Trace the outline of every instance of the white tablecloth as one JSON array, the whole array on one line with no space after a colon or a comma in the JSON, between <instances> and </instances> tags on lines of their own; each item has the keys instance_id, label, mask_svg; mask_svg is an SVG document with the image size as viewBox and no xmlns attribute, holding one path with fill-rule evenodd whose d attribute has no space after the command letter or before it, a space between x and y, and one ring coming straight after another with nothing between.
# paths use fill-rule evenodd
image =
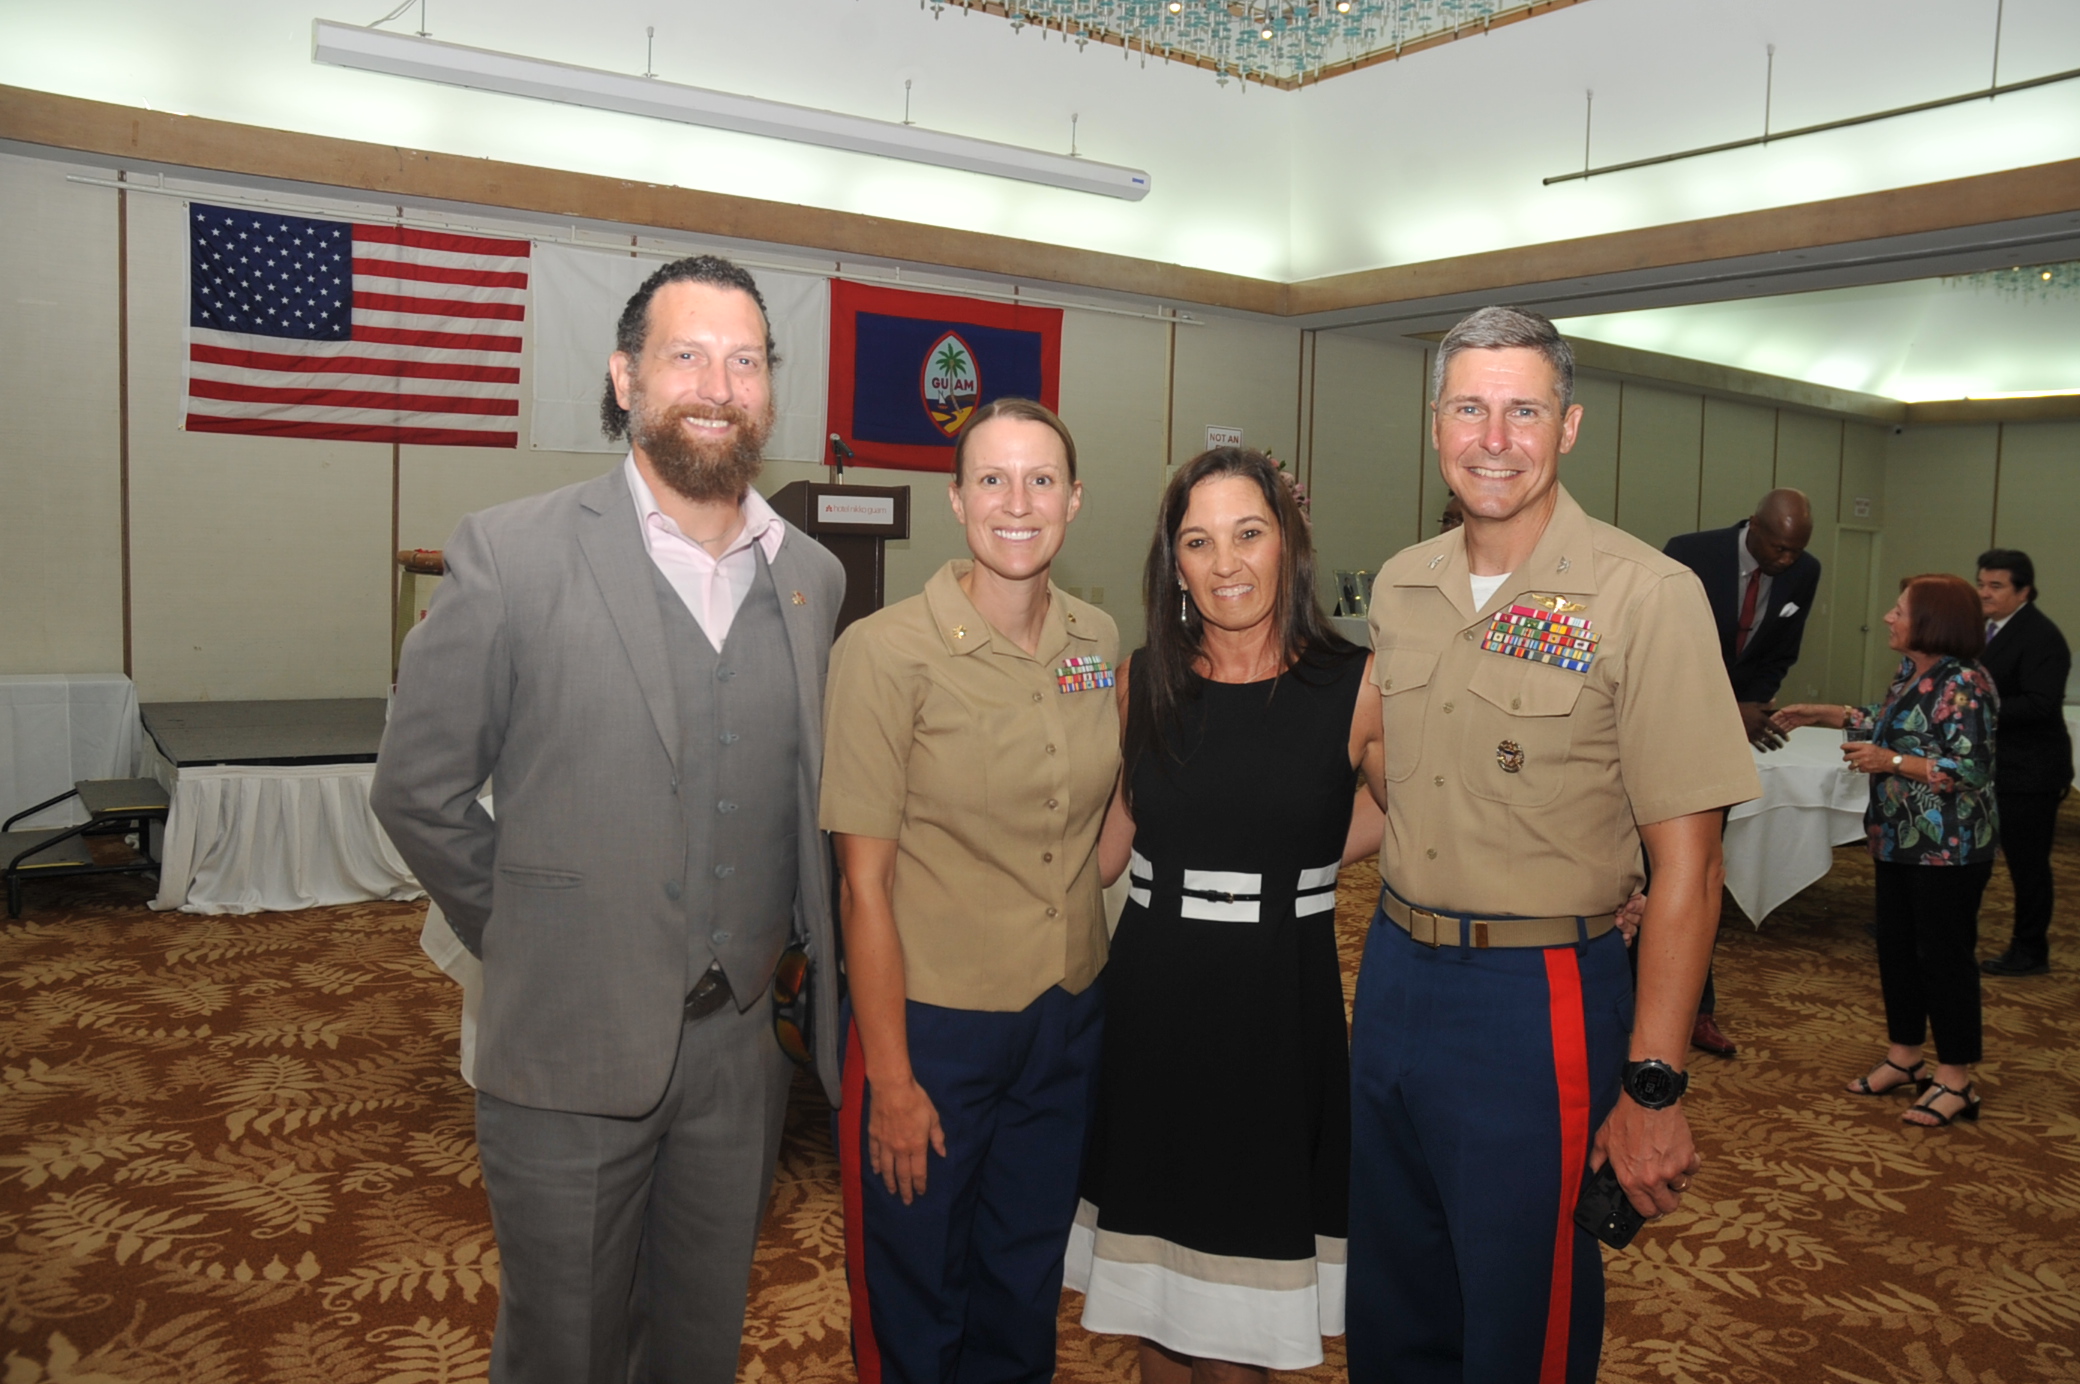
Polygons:
<instances>
[{"instance_id":1,"label":"white tablecloth","mask_svg":"<svg viewBox=\"0 0 2080 1384\"><path fill-rule=\"evenodd\" d=\"M70 789L77 780L133 777L137 773L141 734L137 697L130 679L119 673L0 676L0 820ZM87 819L75 799L17 824L17 828L71 826Z\"/></svg>"},{"instance_id":2,"label":"white tablecloth","mask_svg":"<svg viewBox=\"0 0 2080 1384\"><path fill-rule=\"evenodd\" d=\"M1832 866L1832 847L1866 839L1862 817L1868 801L1868 776L1846 768L1841 758L1842 732L1807 726L1792 733L1783 749L1754 753L1763 788L1763 798L1732 808L1724 837L1726 882L1738 905L1756 926L1784 902L1826 875Z\"/></svg>"},{"instance_id":3,"label":"white tablecloth","mask_svg":"<svg viewBox=\"0 0 2080 1384\"><path fill-rule=\"evenodd\" d=\"M208 914L290 910L381 899L408 900L424 893L374 817L368 801L374 764L290 766L192 766L175 769L153 752L147 766L168 788L172 803L161 852L160 889L152 907Z\"/></svg>"}]
</instances>

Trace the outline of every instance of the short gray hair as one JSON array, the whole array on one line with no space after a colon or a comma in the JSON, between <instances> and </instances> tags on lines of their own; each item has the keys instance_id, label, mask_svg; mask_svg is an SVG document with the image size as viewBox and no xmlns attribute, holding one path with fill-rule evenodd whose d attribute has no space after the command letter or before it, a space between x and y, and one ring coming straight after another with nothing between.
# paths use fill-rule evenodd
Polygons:
<instances>
[{"instance_id":1,"label":"short gray hair","mask_svg":"<svg viewBox=\"0 0 2080 1384\"><path fill-rule=\"evenodd\" d=\"M1479 309L1456 324L1441 341L1433 368L1431 391L1433 405L1440 399L1448 362L1461 351L1472 349L1530 348L1539 351L1556 373L1562 411L1572 404L1574 357L1571 348L1548 317L1531 310L1511 306L1495 305Z\"/></svg>"}]
</instances>

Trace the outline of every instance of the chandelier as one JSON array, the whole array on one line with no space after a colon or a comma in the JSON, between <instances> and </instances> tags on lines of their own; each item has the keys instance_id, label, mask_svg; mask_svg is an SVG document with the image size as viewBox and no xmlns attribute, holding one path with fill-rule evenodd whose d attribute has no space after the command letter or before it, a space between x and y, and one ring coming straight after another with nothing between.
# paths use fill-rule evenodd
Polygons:
<instances>
[{"instance_id":1,"label":"chandelier","mask_svg":"<svg viewBox=\"0 0 2080 1384\"><path fill-rule=\"evenodd\" d=\"M1212 71L1222 86L1231 78L1288 89L1577 3L1581 0L1263 0L1253 4L1242 0L919 0L936 15L950 7L1003 17L1017 30L1036 27L1043 42L1052 34L1082 49L1092 43L1119 47L1125 58L1188 64Z\"/></svg>"}]
</instances>

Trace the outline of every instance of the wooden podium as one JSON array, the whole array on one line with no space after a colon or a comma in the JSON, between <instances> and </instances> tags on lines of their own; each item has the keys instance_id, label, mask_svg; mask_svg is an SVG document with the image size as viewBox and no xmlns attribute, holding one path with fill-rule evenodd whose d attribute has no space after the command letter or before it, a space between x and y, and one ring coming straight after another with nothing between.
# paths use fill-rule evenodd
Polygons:
<instances>
[{"instance_id":1,"label":"wooden podium","mask_svg":"<svg viewBox=\"0 0 2080 1384\"><path fill-rule=\"evenodd\" d=\"M909 487L887 487L800 481L786 485L768 498L776 513L814 537L838 557L845 570L847 587L835 630L841 633L854 621L882 607L885 594L885 545L888 540L909 538Z\"/></svg>"}]
</instances>

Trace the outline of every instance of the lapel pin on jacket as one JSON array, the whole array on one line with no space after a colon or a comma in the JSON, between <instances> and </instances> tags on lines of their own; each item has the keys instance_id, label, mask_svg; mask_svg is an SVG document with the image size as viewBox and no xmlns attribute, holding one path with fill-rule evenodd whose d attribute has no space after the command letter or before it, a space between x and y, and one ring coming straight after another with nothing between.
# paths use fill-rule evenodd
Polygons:
<instances>
[{"instance_id":1,"label":"lapel pin on jacket","mask_svg":"<svg viewBox=\"0 0 2080 1384\"><path fill-rule=\"evenodd\" d=\"M803 592L796 590L791 593L791 603L797 606L802 606L806 604L806 599Z\"/></svg>"}]
</instances>

